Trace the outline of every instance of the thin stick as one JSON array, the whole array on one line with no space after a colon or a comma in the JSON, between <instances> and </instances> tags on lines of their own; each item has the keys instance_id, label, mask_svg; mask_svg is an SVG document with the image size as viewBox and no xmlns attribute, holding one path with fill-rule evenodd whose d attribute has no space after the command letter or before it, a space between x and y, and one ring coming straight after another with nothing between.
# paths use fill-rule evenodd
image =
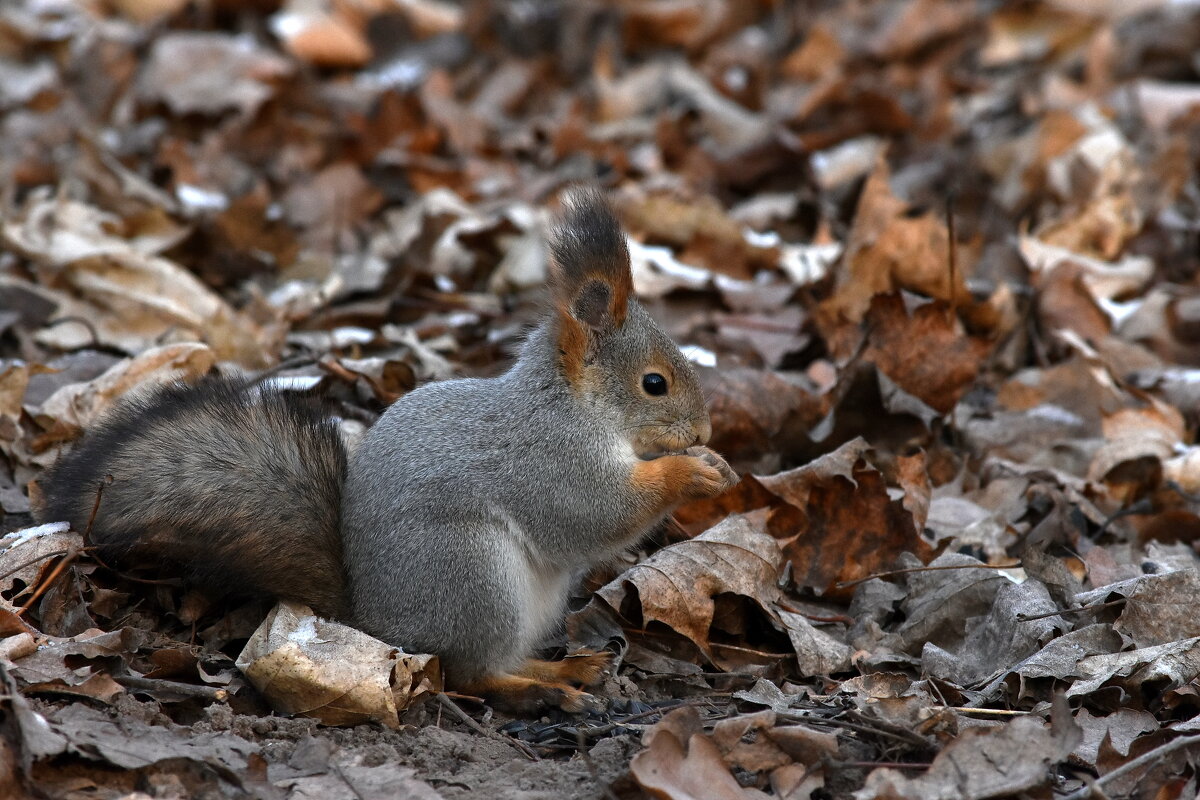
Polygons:
<instances>
[{"instance_id":1,"label":"thin stick","mask_svg":"<svg viewBox=\"0 0 1200 800\"><path fill-rule=\"evenodd\" d=\"M106 481L101 481L97 487L95 500L87 523L83 535L84 542L87 544L93 529L93 527L102 499ZM107 481L111 481L113 476L106 476Z\"/></svg>"},{"instance_id":2,"label":"thin stick","mask_svg":"<svg viewBox=\"0 0 1200 800\"><path fill-rule=\"evenodd\" d=\"M859 724L839 719L786 713L778 715L779 717L788 721L803 723L822 724L895 740L911 746L918 746L927 750L932 749L931 743L917 734L906 731L902 733L895 732L872 726Z\"/></svg>"},{"instance_id":3,"label":"thin stick","mask_svg":"<svg viewBox=\"0 0 1200 800\"><path fill-rule=\"evenodd\" d=\"M842 623L852 626L856 621L847 615L841 614L826 616L813 615L805 612L791 605L785 601L780 600L775 603L781 608L792 613L800 615L813 622L834 623Z\"/></svg>"},{"instance_id":4,"label":"thin stick","mask_svg":"<svg viewBox=\"0 0 1200 800\"><path fill-rule=\"evenodd\" d=\"M610 785L600 777L599 773L588 751L583 731L577 728L576 736L578 751L588 771L592 778L600 788L605 797L609 800L620 800L612 790Z\"/></svg>"},{"instance_id":5,"label":"thin stick","mask_svg":"<svg viewBox=\"0 0 1200 800\"><path fill-rule=\"evenodd\" d=\"M71 551L67 550L60 550L44 553L25 562L3 573L0 573L0 581L15 573L44 559L61 556L68 554Z\"/></svg>"},{"instance_id":6,"label":"thin stick","mask_svg":"<svg viewBox=\"0 0 1200 800\"><path fill-rule=\"evenodd\" d=\"M1200 736L1191 736L1174 740L1150 751L1097 778L1091 785L1082 788L1067 796L1062 800L1083 800L1091 795L1094 790L1098 791L1106 784L1110 783L1143 766L1156 760L1161 759L1170 753L1200 743Z\"/></svg>"},{"instance_id":7,"label":"thin stick","mask_svg":"<svg viewBox=\"0 0 1200 800\"><path fill-rule=\"evenodd\" d=\"M127 675L115 675L112 680L122 685L135 690L150 691L172 692L186 696L220 702L226 701L229 695L227 689L193 684L188 684L169 680Z\"/></svg>"},{"instance_id":8,"label":"thin stick","mask_svg":"<svg viewBox=\"0 0 1200 800\"><path fill-rule=\"evenodd\" d=\"M345 785L346 785L358 800L366 800L366 798L344 772L341 766L334 762L332 765L334 771Z\"/></svg>"},{"instance_id":9,"label":"thin stick","mask_svg":"<svg viewBox=\"0 0 1200 800\"><path fill-rule=\"evenodd\" d=\"M960 713L1008 717L1024 716L1029 715L1033 712L1016 710L976 708L953 706L942 706L942 708Z\"/></svg>"},{"instance_id":10,"label":"thin stick","mask_svg":"<svg viewBox=\"0 0 1200 800\"><path fill-rule=\"evenodd\" d=\"M517 739L505 736L496 732L485 729L444 694L438 692L436 696L439 703L453 714L464 724L477 733L487 738L499 739L513 747L532 762L541 760L529 746Z\"/></svg>"},{"instance_id":11,"label":"thin stick","mask_svg":"<svg viewBox=\"0 0 1200 800\"><path fill-rule=\"evenodd\" d=\"M948 263L950 284L949 289L950 298L949 313L949 319L951 323L957 316L958 299L957 294L957 271L955 217L953 211L953 199L948 196L946 204L946 223L948 239Z\"/></svg>"},{"instance_id":12,"label":"thin stick","mask_svg":"<svg viewBox=\"0 0 1200 800\"><path fill-rule=\"evenodd\" d=\"M1016 619L1023 622L1028 621L1033 621L1061 615L1076 614L1123 605L1127 602L1127 598L1122 598L1099 604L1051 612L1034 615L1017 614Z\"/></svg>"},{"instance_id":13,"label":"thin stick","mask_svg":"<svg viewBox=\"0 0 1200 800\"><path fill-rule=\"evenodd\" d=\"M1013 564L1007 565L973 564L927 566L892 570L875 573L853 581L839 582L836 588L848 588L876 578L882 578L897 575L933 571L968 569L990 569L994 570L1022 568L1023 564L1019 561Z\"/></svg>"},{"instance_id":14,"label":"thin stick","mask_svg":"<svg viewBox=\"0 0 1200 800\"><path fill-rule=\"evenodd\" d=\"M827 762L830 766L845 768L865 768L869 769L878 768L907 769L927 769L931 767L931 763L880 762L882 761L841 761L831 760Z\"/></svg>"},{"instance_id":15,"label":"thin stick","mask_svg":"<svg viewBox=\"0 0 1200 800\"><path fill-rule=\"evenodd\" d=\"M15 616L20 617L50 588L70 563L76 559L79 553L78 548L72 547L55 567L49 576L38 585L30 599L24 606L15 612Z\"/></svg>"},{"instance_id":16,"label":"thin stick","mask_svg":"<svg viewBox=\"0 0 1200 800\"><path fill-rule=\"evenodd\" d=\"M659 714L664 715L679 708L694 706L708 705L709 701L704 699L685 700L670 706L656 708L630 715L617 722L608 723L604 725L587 728L579 728L580 732L590 737L598 737L624 726L630 722Z\"/></svg>"}]
</instances>

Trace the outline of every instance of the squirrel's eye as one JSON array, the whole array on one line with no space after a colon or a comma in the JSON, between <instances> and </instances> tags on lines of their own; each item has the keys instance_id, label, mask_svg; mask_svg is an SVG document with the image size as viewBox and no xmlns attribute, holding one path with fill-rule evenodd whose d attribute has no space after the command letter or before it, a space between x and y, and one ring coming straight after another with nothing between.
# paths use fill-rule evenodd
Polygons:
<instances>
[{"instance_id":1,"label":"squirrel's eye","mask_svg":"<svg viewBox=\"0 0 1200 800\"><path fill-rule=\"evenodd\" d=\"M666 378L660 374L656 373L649 373L643 376L642 387L646 393L652 395L663 395L667 393L668 389L668 384Z\"/></svg>"}]
</instances>

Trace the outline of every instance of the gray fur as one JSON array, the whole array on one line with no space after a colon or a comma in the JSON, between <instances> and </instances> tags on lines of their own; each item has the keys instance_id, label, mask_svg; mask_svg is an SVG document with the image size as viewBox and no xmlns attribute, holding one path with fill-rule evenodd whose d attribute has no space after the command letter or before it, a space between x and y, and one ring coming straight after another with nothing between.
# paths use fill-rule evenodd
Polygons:
<instances>
[{"instance_id":1,"label":"gray fur","mask_svg":"<svg viewBox=\"0 0 1200 800\"><path fill-rule=\"evenodd\" d=\"M455 380L428 385L401 398L378 421L355 452L343 496L343 538L355 620L366 632L415 652L438 652L450 678L461 681L515 668L562 612L569 574L610 558L636 541L657 518L632 529L629 521L640 517L644 499L630 487L633 430L647 432L667 450L678 450L708 438L708 419L694 373L676 347L636 302L630 301L626 323L597 344L593 362L601 379L591 393L581 393L567 382L557 365L556 319L549 320L530 336L515 367L499 378ZM666 363L676 382L668 396L650 397L639 388L645 368ZM544 616L529 613L529 602L548 609Z\"/></svg>"}]
</instances>

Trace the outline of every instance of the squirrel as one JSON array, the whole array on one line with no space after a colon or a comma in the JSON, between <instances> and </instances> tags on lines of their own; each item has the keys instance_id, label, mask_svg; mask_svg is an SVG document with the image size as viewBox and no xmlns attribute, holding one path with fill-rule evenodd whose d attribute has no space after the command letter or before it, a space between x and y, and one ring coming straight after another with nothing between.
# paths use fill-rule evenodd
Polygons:
<instances>
[{"instance_id":1,"label":"squirrel","mask_svg":"<svg viewBox=\"0 0 1200 800\"><path fill-rule=\"evenodd\" d=\"M100 555L122 562L174 564L198 584L305 603L320 615L342 620L394 646L439 655L447 685L512 711L534 711L549 704L571 712L594 708L597 699L580 688L596 685L610 666L611 652L585 652L554 662L530 658L540 639L562 621L572 577L631 548L682 502L717 495L738 481L735 472L707 444L712 427L696 373L676 345L635 299L625 233L603 194L593 188L569 188L548 240L551 306L525 341L515 364L499 377L453 379L424 385L392 403L349 455L332 418L316 399L234 378L206 378L192 385L173 384L121 403L40 477L39 520L67 520L79 531L89 524Z\"/></svg>"}]
</instances>

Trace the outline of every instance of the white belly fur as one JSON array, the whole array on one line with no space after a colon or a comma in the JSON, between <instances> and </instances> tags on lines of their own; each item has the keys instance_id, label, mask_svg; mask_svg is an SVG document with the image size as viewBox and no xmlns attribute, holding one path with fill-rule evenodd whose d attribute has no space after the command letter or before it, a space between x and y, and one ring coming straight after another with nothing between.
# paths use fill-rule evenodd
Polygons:
<instances>
[{"instance_id":1,"label":"white belly fur","mask_svg":"<svg viewBox=\"0 0 1200 800\"><path fill-rule=\"evenodd\" d=\"M525 655L563 620L571 574L569 570L547 562L539 557L517 525L510 520L509 529L513 535L509 571L512 579L511 583L520 613L520 635L519 649Z\"/></svg>"},{"instance_id":2,"label":"white belly fur","mask_svg":"<svg viewBox=\"0 0 1200 800\"><path fill-rule=\"evenodd\" d=\"M526 560L528 590L525 595L527 618L529 622L526 647L534 647L563 620L569 584L569 573L562 570L537 565Z\"/></svg>"}]
</instances>

